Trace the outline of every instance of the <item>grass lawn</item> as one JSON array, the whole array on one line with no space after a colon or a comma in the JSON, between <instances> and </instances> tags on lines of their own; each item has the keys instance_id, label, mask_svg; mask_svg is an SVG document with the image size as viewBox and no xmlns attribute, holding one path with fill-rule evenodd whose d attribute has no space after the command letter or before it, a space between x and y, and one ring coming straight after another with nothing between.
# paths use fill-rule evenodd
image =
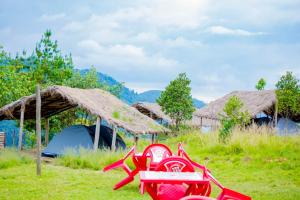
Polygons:
<instances>
[{"instance_id":1,"label":"grass lawn","mask_svg":"<svg viewBox=\"0 0 300 200\"><path fill-rule=\"evenodd\" d=\"M213 134L207 135L192 134L184 135L163 141L175 150L178 142L183 142L186 150L195 161L202 163L207 162L208 167L216 178L225 186L251 196L253 199L266 200L293 200L300 199L300 136L288 137L283 137L248 133L233 135L233 136L227 144L221 144ZM105 165L120 157L122 153L97 152L96 154L85 152L81 155L70 155L58 159L54 164L43 164L42 177L37 177L35 173L35 166L33 162L28 162L28 159L16 159L16 156L10 156L14 158L14 162L7 158L6 154L0 152L0 199L111 199L150 199L147 194L143 195L139 194L138 187L138 180L116 191L112 190L113 185L119 181L126 175L119 170L104 173L100 171ZM140 146L146 145L146 142L141 141ZM214 197L219 191L213 193Z\"/></svg>"}]
</instances>

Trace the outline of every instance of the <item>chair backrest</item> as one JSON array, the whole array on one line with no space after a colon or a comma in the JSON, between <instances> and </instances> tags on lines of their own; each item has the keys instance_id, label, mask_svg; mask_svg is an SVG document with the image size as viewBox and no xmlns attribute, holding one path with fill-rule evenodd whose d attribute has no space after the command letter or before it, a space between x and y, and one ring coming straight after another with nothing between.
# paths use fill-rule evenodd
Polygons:
<instances>
[{"instance_id":1,"label":"chair backrest","mask_svg":"<svg viewBox=\"0 0 300 200\"><path fill-rule=\"evenodd\" d=\"M151 144L145 149L142 156L143 168L147 169L148 168L147 163L148 157L150 160L150 169L154 169L157 165L162 160L173 155L172 154L171 150L165 145L161 144Z\"/></svg>"},{"instance_id":2,"label":"chair backrest","mask_svg":"<svg viewBox=\"0 0 300 200\"><path fill-rule=\"evenodd\" d=\"M187 160L181 157L177 157L173 156L164 159L158 164L155 170L158 171L175 172L193 172L195 171L193 165Z\"/></svg>"}]
</instances>

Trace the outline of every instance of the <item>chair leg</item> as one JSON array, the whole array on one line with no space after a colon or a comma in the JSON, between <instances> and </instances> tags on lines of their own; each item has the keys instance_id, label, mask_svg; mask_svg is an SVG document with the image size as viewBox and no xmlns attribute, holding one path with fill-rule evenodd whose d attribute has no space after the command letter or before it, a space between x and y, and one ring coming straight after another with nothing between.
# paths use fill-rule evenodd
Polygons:
<instances>
[{"instance_id":1,"label":"chair leg","mask_svg":"<svg viewBox=\"0 0 300 200\"><path fill-rule=\"evenodd\" d=\"M123 165L124 161L122 160L118 160L120 161L117 161L105 167L103 170L105 172L116 168L119 167L123 166L124 164Z\"/></svg>"},{"instance_id":2,"label":"chair leg","mask_svg":"<svg viewBox=\"0 0 300 200\"><path fill-rule=\"evenodd\" d=\"M134 179L134 177L133 176L129 176L127 177L115 185L113 189L116 190L133 181Z\"/></svg>"}]
</instances>

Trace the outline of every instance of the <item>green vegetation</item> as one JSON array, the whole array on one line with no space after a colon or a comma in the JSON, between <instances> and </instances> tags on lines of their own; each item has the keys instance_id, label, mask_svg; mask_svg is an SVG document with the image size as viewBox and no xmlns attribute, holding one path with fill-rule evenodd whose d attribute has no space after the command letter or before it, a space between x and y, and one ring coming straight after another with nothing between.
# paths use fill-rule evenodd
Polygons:
<instances>
[{"instance_id":1,"label":"green vegetation","mask_svg":"<svg viewBox=\"0 0 300 200\"><path fill-rule=\"evenodd\" d=\"M14 149L3 149L5 150L0 150L0 170L2 169L19 166L25 164L29 164L33 162L33 161L32 157L25 154L21 154Z\"/></svg>"},{"instance_id":2,"label":"green vegetation","mask_svg":"<svg viewBox=\"0 0 300 200\"><path fill-rule=\"evenodd\" d=\"M163 142L171 147L174 152L176 152L178 142L182 142L185 149L194 161L205 163L212 172L225 186L249 195L254 199L267 200L292 200L300 198L300 176L299 172L300 168L300 136L280 137L267 132L268 128L256 128L247 130L242 132L237 129L234 129L231 136L226 144L219 141L217 132L208 134L200 134L195 131L189 131L163 141ZM43 164L43 172L41 177L35 176L35 165L29 164L18 166L11 166L6 169L0 169L0 194L7 199L75 199L150 199L147 194L141 195L138 189L138 178L132 183L117 191L112 190L113 185L125 177L125 173L121 170L115 170L105 173L100 171L104 166L117 160L123 156L125 152L117 152L115 153L99 151L95 153L81 150L80 155L75 155L71 152L66 156L56 159L54 164ZM138 147L140 152L150 141L141 139ZM217 191L212 195L216 196Z\"/></svg>"},{"instance_id":3,"label":"green vegetation","mask_svg":"<svg viewBox=\"0 0 300 200\"><path fill-rule=\"evenodd\" d=\"M157 100L157 102L162 108L162 110L174 120L176 127L177 131L180 125L183 121L192 119L192 113L196 110L193 106L193 100L191 94L190 81L184 72L178 75L178 76L175 80L171 81L169 85L166 87L165 91L162 92L160 96Z\"/></svg>"},{"instance_id":4,"label":"green vegetation","mask_svg":"<svg viewBox=\"0 0 300 200\"><path fill-rule=\"evenodd\" d=\"M294 76L293 76L292 72L288 72L284 75L283 75L277 83L276 86L277 87L276 94L278 102L278 111L283 117L288 118L292 115L299 114L300 112L300 103L299 105L300 99L300 89L299 80Z\"/></svg>"},{"instance_id":5,"label":"green vegetation","mask_svg":"<svg viewBox=\"0 0 300 200\"><path fill-rule=\"evenodd\" d=\"M225 105L223 110L225 114L226 115L220 114L221 127L219 130L219 137L220 141L224 142L228 139L233 128L237 126L241 128L244 128L250 121L250 116L248 112L246 111L240 111L243 106L243 102L236 96L231 96Z\"/></svg>"},{"instance_id":6,"label":"green vegetation","mask_svg":"<svg viewBox=\"0 0 300 200\"><path fill-rule=\"evenodd\" d=\"M265 79L261 78L258 82L255 87L257 90L264 90L265 86L266 86L266 82Z\"/></svg>"}]
</instances>

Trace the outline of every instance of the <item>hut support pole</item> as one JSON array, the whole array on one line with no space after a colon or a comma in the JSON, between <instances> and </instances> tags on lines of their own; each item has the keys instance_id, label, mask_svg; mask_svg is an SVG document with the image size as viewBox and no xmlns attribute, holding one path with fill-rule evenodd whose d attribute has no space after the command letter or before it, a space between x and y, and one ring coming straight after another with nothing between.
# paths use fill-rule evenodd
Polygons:
<instances>
[{"instance_id":1,"label":"hut support pole","mask_svg":"<svg viewBox=\"0 0 300 200\"><path fill-rule=\"evenodd\" d=\"M276 99L275 103L275 107L274 120L274 127L277 127L277 122L278 118L277 120L278 116L278 103Z\"/></svg>"},{"instance_id":2,"label":"hut support pole","mask_svg":"<svg viewBox=\"0 0 300 200\"><path fill-rule=\"evenodd\" d=\"M20 121L19 136L18 149L20 152L22 149L22 137L23 131L24 117L25 107L25 103L23 102L21 106L21 110Z\"/></svg>"},{"instance_id":3,"label":"hut support pole","mask_svg":"<svg viewBox=\"0 0 300 200\"><path fill-rule=\"evenodd\" d=\"M98 115L97 117L96 126L95 132L94 143L93 149L95 152L98 148L98 146L100 134L101 119Z\"/></svg>"},{"instance_id":4,"label":"hut support pole","mask_svg":"<svg viewBox=\"0 0 300 200\"><path fill-rule=\"evenodd\" d=\"M45 144L48 145L49 139L49 118L46 118L45 121Z\"/></svg>"},{"instance_id":5,"label":"hut support pole","mask_svg":"<svg viewBox=\"0 0 300 200\"><path fill-rule=\"evenodd\" d=\"M41 176L41 100L40 91L40 87L39 83L36 87L36 130L37 138L36 136L37 142L36 140L37 146L37 157L36 161L37 169L37 175Z\"/></svg>"},{"instance_id":6,"label":"hut support pole","mask_svg":"<svg viewBox=\"0 0 300 200\"><path fill-rule=\"evenodd\" d=\"M151 142L152 144L155 143L155 134L154 132L151 136Z\"/></svg>"},{"instance_id":7,"label":"hut support pole","mask_svg":"<svg viewBox=\"0 0 300 200\"><path fill-rule=\"evenodd\" d=\"M134 143L137 147L138 141L138 137L135 133L134 138Z\"/></svg>"},{"instance_id":8,"label":"hut support pole","mask_svg":"<svg viewBox=\"0 0 300 200\"><path fill-rule=\"evenodd\" d=\"M116 143L117 131L115 126L113 126L113 135L111 149L113 152L116 150Z\"/></svg>"}]
</instances>

